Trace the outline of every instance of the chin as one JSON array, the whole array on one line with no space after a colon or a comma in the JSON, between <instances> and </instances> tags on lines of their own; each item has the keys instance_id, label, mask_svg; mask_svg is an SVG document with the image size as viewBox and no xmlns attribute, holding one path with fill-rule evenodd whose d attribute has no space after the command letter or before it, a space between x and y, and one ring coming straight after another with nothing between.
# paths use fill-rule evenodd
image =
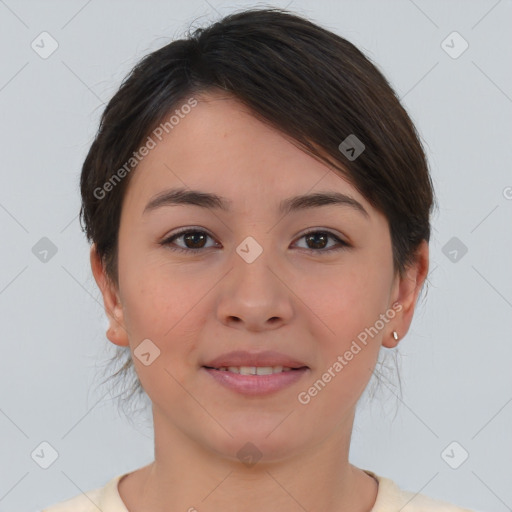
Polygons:
<instances>
[{"instance_id":1,"label":"chin","mask_svg":"<svg viewBox=\"0 0 512 512\"><path fill-rule=\"evenodd\" d=\"M292 432L283 425L278 426L282 418L274 422L270 428L266 423L260 429L254 425L239 425L235 428L227 428L233 437L225 435L217 439L213 446L211 438L206 439L210 446L218 455L234 462L240 462L249 468L258 464L278 462L290 458L304 447L299 432ZM300 434L304 435L303 429Z\"/></svg>"}]
</instances>

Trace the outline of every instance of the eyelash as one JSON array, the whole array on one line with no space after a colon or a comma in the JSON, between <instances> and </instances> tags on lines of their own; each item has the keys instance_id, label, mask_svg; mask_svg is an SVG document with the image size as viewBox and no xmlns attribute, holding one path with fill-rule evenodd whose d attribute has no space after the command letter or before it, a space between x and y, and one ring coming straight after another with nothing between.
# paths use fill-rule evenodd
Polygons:
<instances>
[{"instance_id":1,"label":"eyelash","mask_svg":"<svg viewBox=\"0 0 512 512\"><path fill-rule=\"evenodd\" d=\"M205 231L198 229L185 228L162 241L160 244L173 251L185 253L198 253L205 248L194 249L184 248L177 246L171 246L172 242L186 234L197 233L206 234L208 237L213 238ZM301 235L299 240L309 235L318 233L325 234L334 239L342 246L335 246L328 249L302 249L310 253L329 253L351 247L350 245L339 238L338 236L331 232L326 230L311 230Z\"/></svg>"}]
</instances>

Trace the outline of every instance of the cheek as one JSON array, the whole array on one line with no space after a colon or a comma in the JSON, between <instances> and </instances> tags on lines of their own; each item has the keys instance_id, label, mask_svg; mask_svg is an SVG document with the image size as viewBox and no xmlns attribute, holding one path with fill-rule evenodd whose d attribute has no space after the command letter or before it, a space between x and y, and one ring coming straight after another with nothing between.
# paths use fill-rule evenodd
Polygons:
<instances>
[{"instance_id":1,"label":"cheek","mask_svg":"<svg viewBox=\"0 0 512 512\"><path fill-rule=\"evenodd\" d=\"M192 277L190 272L181 272L177 269L172 269L158 261L152 262L147 259L146 263L135 267L136 271L125 270L123 288L124 319L128 329L132 351L145 339L153 341L160 351L158 363L176 374L185 374L187 368L195 367L197 363L197 348L207 315L208 302L205 294L216 283L210 278Z\"/></svg>"},{"instance_id":2,"label":"cheek","mask_svg":"<svg viewBox=\"0 0 512 512\"><path fill-rule=\"evenodd\" d=\"M389 285L382 271L376 265L372 266L362 258L359 262L329 272L321 276L317 274L309 278L303 278L301 287L297 294L314 313L318 319L319 328L338 340L347 339L357 334L360 330L373 324L385 310L389 293Z\"/></svg>"},{"instance_id":3,"label":"cheek","mask_svg":"<svg viewBox=\"0 0 512 512\"><path fill-rule=\"evenodd\" d=\"M366 330L378 320L382 309L384 295L375 288L375 283L370 283L367 275L358 273L340 278L339 284L331 280L327 286L316 285L316 292L310 295L313 310L318 320L309 315L314 325L312 336L317 346L319 357L311 379L303 389L306 398L311 398L309 413L320 417L325 416L325 410L333 408L338 412L333 418L338 420L343 414L347 414L359 398L367 385L374 370L380 348L380 334L373 336Z\"/></svg>"},{"instance_id":4,"label":"cheek","mask_svg":"<svg viewBox=\"0 0 512 512\"><path fill-rule=\"evenodd\" d=\"M129 341L137 374L145 391L155 403L165 393L179 392L179 386L175 386L174 379L180 382L185 381L188 375L194 370L197 363L197 349L198 331L201 327L198 317L198 308L193 309L194 297L186 288L177 293L176 288L150 272L146 273L142 272L125 284L124 295L124 316L129 335ZM150 364L145 364L142 354L149 353Z\"/></svg>"},{"instance_id":5,"label":"cheek","mask_svg":"<svg viewBox=\"0 0 512 512\"><path fill-rule=\"evenodd\" d=\"M164 265L165 260L159 250L148 250L148 241L141 236L126 240L124 245L120 242L119 273L125 319L130 328L131 333L148 337L153 336L157 339L162 339L163 335L176 324L179 318L184 315L186 307L191 299L189 289L180 277L178 272L174 272Z\"/></svg>"},{"instance_id":6,"label":"cheek","mask_svg":"<svg viewBox=\"0 0 512 512\"><path fill-rule=\"evenodd\" d=\"M315 314L309 316L313 322L313 336L321 354L315 377L328 385L329 391L323 394L323 400L333 401L339 404L351 404L362 392L370 379L377 360L382 338L382 323L379 316L386 311L389 290L383 266L362 256L336 271L332 270L328 275L302 280L303 286L297 295L307 298L306 304Z\"/></svg>"}]
</instances>

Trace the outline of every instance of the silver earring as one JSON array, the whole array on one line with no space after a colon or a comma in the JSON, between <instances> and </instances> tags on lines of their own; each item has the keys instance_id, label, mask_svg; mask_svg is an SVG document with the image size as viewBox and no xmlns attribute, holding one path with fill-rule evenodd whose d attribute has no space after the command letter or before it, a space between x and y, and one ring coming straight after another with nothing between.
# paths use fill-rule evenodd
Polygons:
<instances>
[{"instance_id":1,"label":"silver earring","mask_svg":"<svg viewBox=\"0 0 512 512\"><path fill-rule=\"evenodd\" d=\"M392 331L394 332L392 334L395 340L398 340L398 335L396 331Z\"/></svg>"}]
</instances>

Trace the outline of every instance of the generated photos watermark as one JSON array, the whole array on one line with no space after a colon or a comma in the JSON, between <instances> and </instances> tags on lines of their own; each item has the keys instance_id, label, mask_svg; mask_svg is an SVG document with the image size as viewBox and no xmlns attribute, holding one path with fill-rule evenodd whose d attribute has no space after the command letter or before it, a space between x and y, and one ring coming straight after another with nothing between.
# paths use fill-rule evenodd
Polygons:
<instances>
[{"instance_id":1,"label":"generated photos watermark","mask_svg":"<svg viewBox=\"0 0 512 512\"><path fill-rule=\"evenodd\" d=\"M158 142L162 141L164 134L169 134L172 129L179 124L179 122L199 103L196 99L192 97L178 109L175 109L174 113L164 122L157 126L147 138L145 143L136 151L132 155L102 186L94 189L93 194L96 199L101 200L105 198L107 194L141 162L149 153L153 149L157 146Z\"/></svg>"},{"instance_id":2,"label":"generated photos watermark","mask_svg":"<svg viewBox=\"0 0 512 512\"><path fill-rule=\"evenodd\" d=\"M345 351L343 355L339 355L334 363L322 374L321 378L317 379L314 384L305 391L301 391L297 397L300 404L305 405L310 403L311 399L324 389L329 382L345 368L354 357L361 352L362 348L367 345L369 335L373 339L385 326L389 321L395 317L396 313L401 311L404 307L399 303L395 303L393 306L380 316L371 327L366 328L358 334L357 339L363 346L363 347L355 340L353 340L349 349Z\"/></svg>"}]
</instances>

